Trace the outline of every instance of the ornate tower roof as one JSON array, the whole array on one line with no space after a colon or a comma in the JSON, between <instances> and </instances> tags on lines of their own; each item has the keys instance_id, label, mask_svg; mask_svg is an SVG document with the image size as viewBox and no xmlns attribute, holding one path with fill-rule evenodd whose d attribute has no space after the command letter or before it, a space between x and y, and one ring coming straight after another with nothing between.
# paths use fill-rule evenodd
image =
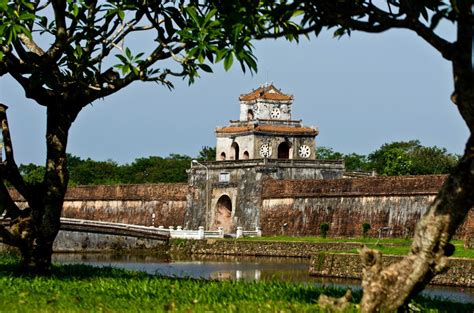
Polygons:
<instances>
[{"instance_id":1,"label":"ornate tower roof","mask_svg":"<svg viewBox=\"0 0 474 313\"><path fill-rule=\"evenodd\" d=\"M249 93L240 95L239 100L242 101L251 101L259 99L269 100L284 101L293 101L293 95L287 95L283 93L272 84L268 85L263 85Z\"/></svg>"}]
</instances>

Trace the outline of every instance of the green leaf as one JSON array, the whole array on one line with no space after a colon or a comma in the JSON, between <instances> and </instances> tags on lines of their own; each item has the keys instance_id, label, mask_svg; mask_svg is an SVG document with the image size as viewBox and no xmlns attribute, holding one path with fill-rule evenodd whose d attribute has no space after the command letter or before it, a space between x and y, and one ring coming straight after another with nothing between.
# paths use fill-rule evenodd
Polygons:
<instances>
[{"instance_id":1,"label":"green leaf","mask_svg":"<svg viewBox=\"0 0 474 313\"><path fill-rule=\"evenodd\" d=\"M186 12L199 27L200 23L195 7L190 6L185 9Z\"/></svg>"},{"instance_id":2,"label":"green leaf","mask_svg":"<svg viewBox=\"0 0 474 313\"><path fill-rule=\"evenodd\" d=\"M126 46L125 52L128 59L131 60L133 58L132 55L132 54L129 48L127 47Z\"/></svg>"},{"instance_id":3,"label":"green leaf","mask_svg":"<svg viewBox=\"0 0 474 313\"><path fill-rule=\"evenodd\" d=\"M117 11L118 17L121 18L119 19L123 21L125 16L125 14L123 10L118 9Z\"/></svg>"},{"instance_id":4,"label":"green leaf","mask_svg":"<svg viewBox=\"0 0 474 313\"><path fill-rule=\"evenodd\" d=\"M31 13L25 12L26 13L22 13L19 18L22 20L34 20L36 16L35 15Z\"/></svg>"},{"instance_id":5,"label":"green leaf","mask_svg":"<svg viewBox=\"0 0 474 313\"><path fill-rule=\"evenodd\" d=\"M77 17L79 12L79 6L78 8L77 4L74 3L72 7L72 13L74 17Z\"/></svg>"},{"instance_id":6,"label":"green leaf","mask_svg":"<svg viewBox=\"0 0 474 313\"><path fill-rule=\"evenodd\" d=\"M231 51L229 51L229 52L225 58L224 61L224 68L227 72L230 69L233 63L233 55Z\"/></svg>"},{"instance_id":7,"label":"green leaf","mask_svg":"<svg viewBox=\"0 0 474 313\"><path fill-rule=\"evenodd\" d=\"M216 51L216 58L215 62L217 63L219 62L223 59L227 52L227 50L223 49Z\"/></svg>"},{"instance_id":8,"label":"green leaf","mask_svg":"<svg viewBox=\"0 0 474 313\"><path fill-rule=\"evenodd\" d=\"M211 73L213 72L211 67L209 65L205 64L198 64L198 65L202 70L206 72Z\"/></svg>"},{"instance_id":9,"label":"green leaf","mask_svg":"<svg viewBox=\"0 0 474 313\"><path fill-rule=\"evenodd\" d=\"M292 17L294 17L298 16L302 14L304 14L304 10L296 10L292 13Z\"/></svg>"},{"instance_id":10,"label":"green leaf","mask_svg":"<svg viewBox=\"0 0 474 313\"><path fill-rule=\"evenodd\" d=\"M203 25L206 25L210 20L217 12L217 9L212 9L205 17L203 23Z\"/></svg>"},{"instance_id":11,"label":"green leaf","mask_svg":"<svg viewBox=\"0 0 474 313\"><path fill-rule=\"evenodd\" d=\"M115 56L122 61L123 64L127 64L128 62L127 57L126 59L123 55L117 54Z\"/></svg>"}]
</instances>

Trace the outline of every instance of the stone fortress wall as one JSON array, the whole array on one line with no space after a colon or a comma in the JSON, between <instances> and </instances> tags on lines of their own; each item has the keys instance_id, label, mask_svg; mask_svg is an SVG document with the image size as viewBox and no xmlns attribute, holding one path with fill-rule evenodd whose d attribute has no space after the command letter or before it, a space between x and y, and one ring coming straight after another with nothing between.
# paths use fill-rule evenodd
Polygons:
<instances>
[{"instance_id":1,"label":"stone fortress wall","mask_svg":"<svg viewBox=\"0 0 474 313\"><path fill-rule=\"evenodd\" d=\"M319 227L322 222L330 224L329 237L351 236L360 236L362 232L362 224L366 222L371 225L370 236L378 236L377 229L389 226L389 230L382 232L384 236L402 237L411 235L418 220L433 199L446 178L442 175L423 176L351 178L320 180L275 180L270 178L263 181L261 187L260 199L249 199L256 210L242 210L236 222L241 226L253 224L257 215L264 235L319 235ZM64 205L63 217L86 219L143 225L152 226L186 226L186 205L192 195L203 197L196 188L187 184L146 184L142 185L92 186L69 188ZM472 209L467 219L458 231L457 236L463 238L467 233L472 237L474 230L474 213ZM204 216L197 216L194 224L205 223ZM24 201L16 194L12 194L17 202ZM203 209L195 212L205 214Z\"/></svg>"},{"instance_id":2,"label":"stone fortress wall","mask_svg":"<svg viewBox=\"0 0 474 313\"><path fill-rule=\"evenodd\" d=\"M335 237L346 236L353 237L362 235L362 224L367 223L371 224L370 236L378 236L378 229L385 228L380 235L398 237L412 236L417 222L433 200L447 177L446 175L428 175L424 176L380 177L303 181L291 180L277 181L268 179L263 186L261 216L261 226L264 233L270 235L284 234L293 235L319 235L319 225L326 223L330 224L329 236ZM471 210L464 224L458 229L457 236L462 238L468 233L472 238L474 231L474 211Z\"/></svg>"},{"instance_id":3,"label":"stone fortress wall","mask_svg":"<svg viewBox=\"0 0 474 313\"><path fill-rule=\"evenodd\" d=\"M70 187L67 192L64 203L62 217L103 221L150 226L154 223L156 227L161 225L166 226L172 226L183 225L186 202L186 196L188 192L188 184L168 183L161 184L144 184L130 185L92 186ZM13 197L16 202L21 202L25 201L16 193L13 193ZM155 216L153 220L153 213Z\"/></svg>"},{"instance_id":4,"label":"stone fortress wall","mask_svg":"<svg viewBox=\"0 0 474 313\"><path fill-rule=\"evenodd\" d=\"M194 229L200 226L215 230L220 226L224 226L224 232L235 232L236 227L242 227L248 230L260 226L260 215L262 204L262 189L267 179L283 180L287 179L304 180L325 180L343 177L344 163L338 160L287 160L253 159L250 160L206 162L193 166L188 171L188 183L191 189L188 198L184 227ZM217 224L222 218L221 203L226 199L225 210L228 214L226 223Z\"/></svg>"}]
</instances>

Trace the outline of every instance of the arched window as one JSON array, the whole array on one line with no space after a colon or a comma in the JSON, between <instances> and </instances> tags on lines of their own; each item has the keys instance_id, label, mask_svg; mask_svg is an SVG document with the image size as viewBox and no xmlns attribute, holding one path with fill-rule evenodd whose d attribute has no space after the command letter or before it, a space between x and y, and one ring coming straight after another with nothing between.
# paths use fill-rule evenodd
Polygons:
<instances>
[{"instance_id":1,"label":"arched window","mask_svg":"<svg viewBox=\"0 0 474 313\"><path fill-rule=\"evenodd\" d=\"M231 146L231 149L232 153L231 157L232 159L232 155L234 160L239 160L239 146L235 141Z\"/></svg>"},{"instance_id":2,"label":"arched window","mask_svg":"<svg viewBox=\"0 0 474 313\"><path fill-rule=\"evenodd\" d=\"M287 141L283 141L278 147L278 159L289 159L289 155L290 147L289 143Z\"/></svg>"},{"instance_id":3,"label":"arched window","mask_svg":"<svg viewBox=\"0 0 474 313\"><path fill-rule=\"evenodd\" d=\"M244 151L243 155L243 159L248 160L249 159L249 155L248 151Z\"/></svg>"},{"instance_id":4,"label":"arched window","mask_svg":"<svg viewBox=\"0 0 474 313\"><path fill-rule=\"evenodd\" d=\"M247 112L247 120L249 120L249 121L254 119L254 115L253 110L249 109Z\"/></svg>"},{"instance_id":5,"label":"arched window","mask_svg":"<svg viewBox=\"0 0 474 313\"><path fill-rule=\"evenodd\" d=\"M220 160L222 161L226 160L226 156L225 152L222 152L220 155Z\"/></svg>"}]
</instances>

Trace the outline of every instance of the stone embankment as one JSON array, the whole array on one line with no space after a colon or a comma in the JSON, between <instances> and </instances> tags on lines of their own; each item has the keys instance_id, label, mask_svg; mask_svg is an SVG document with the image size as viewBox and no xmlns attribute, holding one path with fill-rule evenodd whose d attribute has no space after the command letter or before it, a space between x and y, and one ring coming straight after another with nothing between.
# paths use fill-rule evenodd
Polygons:
<instances>
[{"instance_id":1,"label":"stone embankment","mask_svg":"<svg viewBox=\"0 0 474 313\"><path fill-rule=\"evenodd\" d=\"M341 250L348 250L361 247L361 243L320 243L298 242L257 241L222 240L211 239L207 240L170 240L170 253L200 254L209 255L230 255L253 256L276 257L290 257L309 258L313 255L322 251Z\"/></svg>"},{"instance_id":2,"label":"stone embankment","mask_svg":"<svg viewBox=\"0 0 474 313\"><path fill-rule=\"evenodd\" d=\"M310 263L310 275L316 276L327 277L361 279L362 271L362 266L359 254L350 254L328 253L322 252L312 256ZM429 284L455 286L474 287L474 260L461 258L449 258L449 269L444 273L436 275ZM402 259L402 256L384 255L382 259L384 265L388 265L396 262Z\"/></svg>"},{"instance_id":3,"label":"stone embankment","mask_svg":"<svg viewBox=\"0 0 474 313\"><path fill-rule=\"evenodd\" d=\"M360 279L362 270L360 258L358 254L341 253L330 253L336 250L348 250L361 247L361 243L338 243L340 242L328 243L290 242L262 241L212 240L171 240L169 249L170 253L213 255L258 256L273 257L290 257L311 258L309 274L316 276L345 278ZM454 286L474 287L474 260L462 258L450 258L450 269L446 273L436 276L430 284ZM396 256L389 255L383 256L384 264L390 264L399 260L403 257L401 256Z\"/></svg>"}]
</instances>

